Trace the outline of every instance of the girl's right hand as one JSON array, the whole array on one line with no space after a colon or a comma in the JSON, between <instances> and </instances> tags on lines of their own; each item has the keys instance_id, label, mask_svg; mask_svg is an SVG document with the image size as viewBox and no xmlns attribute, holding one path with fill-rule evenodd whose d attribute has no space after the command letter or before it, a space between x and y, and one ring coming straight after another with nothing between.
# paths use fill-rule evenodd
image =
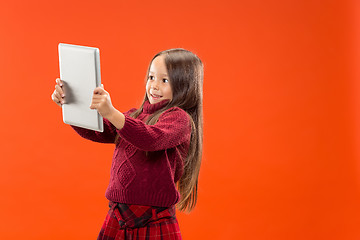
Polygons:
<instances>
[{"instance_id":1,"label":"girl's right hand","mask_svg":"<svg viewBox=\"0 0 360 240\"><path fill-rule=\"evenodd\" d=\"M55 89L51 96L53 101L59 106L61 107L65 102L64 99L65 95L62 86L63 88L63 83L60 78L57 78L56 81Z\"/></svg>"}]
</instances>

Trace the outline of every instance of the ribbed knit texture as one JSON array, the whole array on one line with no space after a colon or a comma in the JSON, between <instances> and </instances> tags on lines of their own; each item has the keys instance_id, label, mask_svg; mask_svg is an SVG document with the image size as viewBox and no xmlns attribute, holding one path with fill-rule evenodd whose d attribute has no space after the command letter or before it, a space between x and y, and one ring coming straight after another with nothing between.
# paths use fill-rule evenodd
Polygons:
<instances>
[{"instance_id":1,"label":"ribbed knit texture","mask_svg":"<svg viewBox=\"0 0 360 240\"><path fill-rule=\"evenodd\" d=\"M180 197L175 185L180 178L183 172L183 160L187 154L189 146L191 133L191 128L189 117L185 111L177 107L170 108L160 115L158 122L154 125L146 125L145 122L149 116L166 105L167 100L154 104L150 104L147 100L143 107L143 112L135 119L128 115L137 109L132 109L125 113L125 123L123 128L119 130L109 121L104 118L104 132L98 132L74 126L71 127L81 136L92 141L106 143L114 143L116 135L120 134L120 140L116 146L114 151L111 168L110 181L105 195L108 200L122 203L165 207L169 207L177 203Z\"/></svg>"}]
</instances>

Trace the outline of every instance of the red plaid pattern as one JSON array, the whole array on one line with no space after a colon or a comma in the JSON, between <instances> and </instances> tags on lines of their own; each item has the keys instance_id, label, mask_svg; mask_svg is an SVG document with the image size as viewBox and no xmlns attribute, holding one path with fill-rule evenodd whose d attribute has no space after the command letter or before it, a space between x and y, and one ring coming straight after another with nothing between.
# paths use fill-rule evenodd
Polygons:
<instances>
[{"instance_id":1,"label":"red plaid pattern","mask_svg":"<svg viewBox=\"0 0 360 240\"><path fill-rule=\"evenodd\" d=\"M182 240L179 227L175 214L175 206L168 208L125 204L110 202L109 205L110 209L107 215L101 230L97 239L100 240Z\"/></svg>"}]
</instances>

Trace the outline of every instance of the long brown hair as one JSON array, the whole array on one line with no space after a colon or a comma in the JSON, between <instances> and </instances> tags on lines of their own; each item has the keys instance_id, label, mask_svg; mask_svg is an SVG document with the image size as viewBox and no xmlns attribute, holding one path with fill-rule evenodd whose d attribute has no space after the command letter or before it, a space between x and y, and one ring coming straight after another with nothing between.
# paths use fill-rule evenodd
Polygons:
<instances>
[{"instance_id":1,"label":"long brown hair","mask_svg":"<svg viewBox=\"0 0 360 240\"><path fill-rule=\"evenodd\" d=\"M190 145L187 156L184 160L184 170L182 176L178 182L177 187L180 193L181 198L177 205L179 210L189 212L195 207L197 200L198 179L200 168L202 155L203 141L203 63L195 54L187 50L179 48L162 51L155 55L151 60L147 71L146 80L147 81L151 64L154 59L161 55L165 55L165 63L169 76L170 83L173 95L172 100L165 106L153 114L147 119L146 124L153 125L157 122L161 114L168 109L172 107L178 107L186 111L190 117L192 127ZM148 99L145 92L144 99L139 109L130 114L130 117L137 118L143 110L143 105ZM119 135L115 141L117 142Z\"/></svg>"}]
</instances>

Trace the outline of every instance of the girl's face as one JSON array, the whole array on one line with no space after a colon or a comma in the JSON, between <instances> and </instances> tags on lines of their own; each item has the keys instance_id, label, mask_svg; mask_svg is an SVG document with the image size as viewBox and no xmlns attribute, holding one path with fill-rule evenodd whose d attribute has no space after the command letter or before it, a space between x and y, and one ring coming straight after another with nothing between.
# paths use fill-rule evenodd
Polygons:
<instances>
[{"instance_id":1,"label":"girl's face","mask_svg":"<svg viewBox=\"0 0 360 240\"><path fill-rule=\"evenodd\" d=\"M157 103L163 100L168 99L171 101L173 96L172 91L169 80L167 69L165 63L164 56L160 55L155 58L152 62L150 67L149 74L146 86L146 93L150 103L153 104Z\"/></svg>"}]
</instances>

